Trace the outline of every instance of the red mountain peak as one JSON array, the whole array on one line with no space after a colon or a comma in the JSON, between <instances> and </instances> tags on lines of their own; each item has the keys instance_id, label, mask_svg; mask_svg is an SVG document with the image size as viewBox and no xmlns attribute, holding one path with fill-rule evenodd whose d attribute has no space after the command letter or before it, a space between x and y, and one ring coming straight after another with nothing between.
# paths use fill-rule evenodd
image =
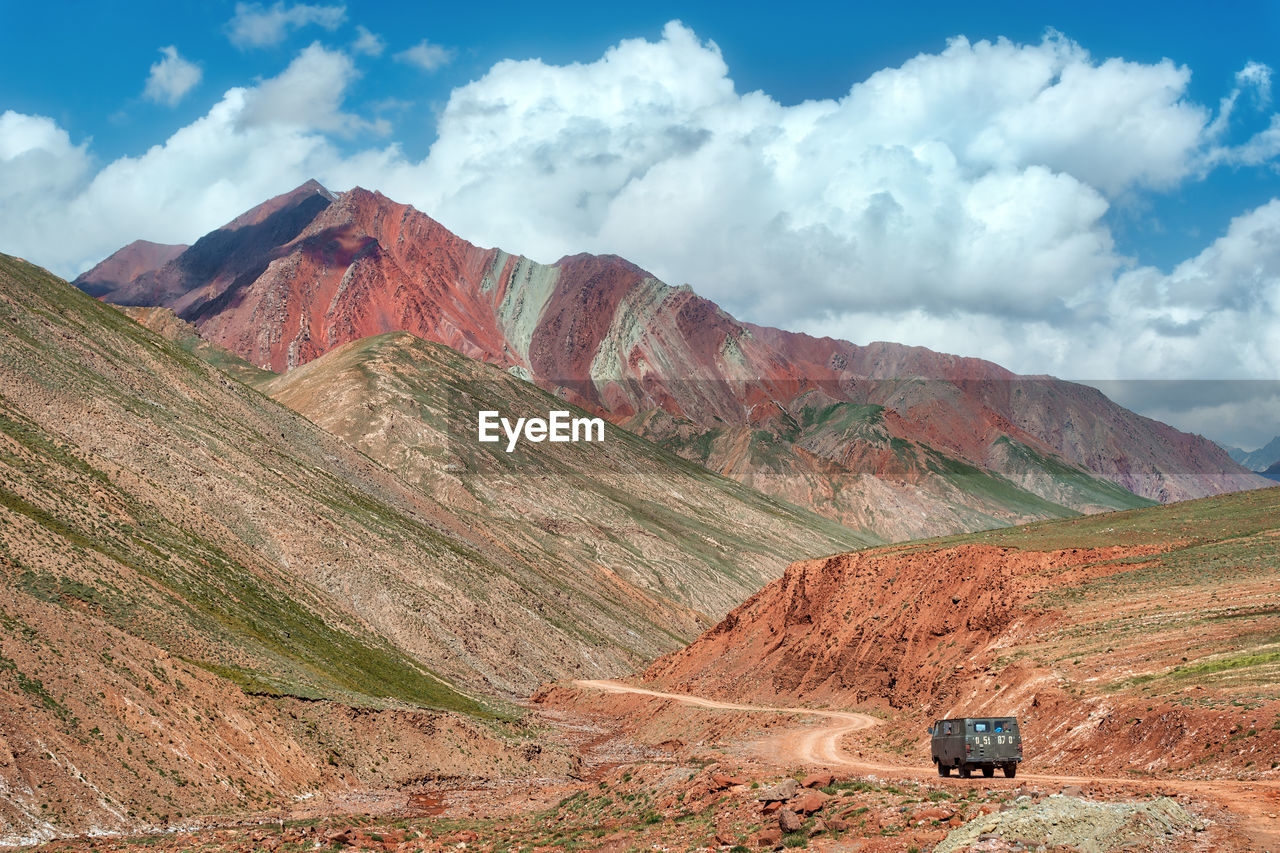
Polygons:
<instances>
[{"instance_id":1,"label":"red mountain peak","mask_svg":"<svg viewBox=\"0 0 1280 853\"><path fill-rule=\"evenodd\" d=\"M315 179L311 179L294 189L273 197L238 216L218 230L229 231L238 230L247 226L258 225L283 210L295 208L313 197L318 196L329 204L335 200L335 196Z\"/></svg>"}]
</instances>

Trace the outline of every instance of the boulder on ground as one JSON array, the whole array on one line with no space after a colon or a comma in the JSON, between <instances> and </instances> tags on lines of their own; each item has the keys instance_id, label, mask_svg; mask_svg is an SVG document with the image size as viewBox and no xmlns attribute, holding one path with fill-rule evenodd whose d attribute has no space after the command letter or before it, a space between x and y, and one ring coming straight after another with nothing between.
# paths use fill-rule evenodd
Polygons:
<instances>
[{"instance_id":1,"label":"boulder on ground","mask_svg":"<svg viewBox=\"0 0 1280 853\"><path fill-rule=\"evenodd\" d=\"M936 853L954 853L988 841L1007 844L1026 839L1051 847L1080 847L1096 845L1095 849L1152 849L1155 840L1170 841L1170 836L1190 837L1198 822L1171 798L1165 797L1134 802L1104 803L1070 797L1054 797L1031 804L1029 796L1024 807L976 818L950 832L935 848Z\"/></svg>"},{"instance_id":2,"label":"boulder on ground","mask_svg":"<svg viewBox=\"0 0 1280 853\"><path fill-rule=\"evenodd\" d=\"M795 797L801 786L795 779L787 779L777 785L763 790L757 796L758 801L767 803L776 801L785 802Z\"/></svg>"},{"instance_id":3,"label":"boulder on ground","mask_svg":"<svg viewBox=\"0 0 1280 853\"><path fill-rule=\"evenodd\" d=\"M817 790L807 790L795 797L790 803L790 807L797 812L806 815L816 812L822 809L831 797Z\"/></svg>"},{"instance_id":4,"label":"boulder on ground","mask_svg":"<svg viewBox=\"0 0 1280 853\"><path fill-rule=\"evenodd\" d=\"M802 780L801 785L805 788L822 788L831 785L834 781L834 775L829 772L822 771L809 774Z\"/></svg>"},{"instance_id":5,"label":"boulder on ground","mask_svg":"<svg viewBox=\"0 0 1280 853\"><path fill-rule=\"evenodd\" d=\"M737 785L746 784L746 780L740 777L720 772L713 772L710 776L711 782L715 785L717 790L722 790Z\"/></svg>"},{"instance_id":6,"label":"boulder on ground","mask_svg":"<svg viewBox=\"0 0 1280 853\"><path fill-rule=\"evenodd\" d=\"M782 835L781 830L775 827L771 827L762 830L755 838L755 843L757 847L773 849L772 848L781 843Z\"/></svg>"}]
</instances>

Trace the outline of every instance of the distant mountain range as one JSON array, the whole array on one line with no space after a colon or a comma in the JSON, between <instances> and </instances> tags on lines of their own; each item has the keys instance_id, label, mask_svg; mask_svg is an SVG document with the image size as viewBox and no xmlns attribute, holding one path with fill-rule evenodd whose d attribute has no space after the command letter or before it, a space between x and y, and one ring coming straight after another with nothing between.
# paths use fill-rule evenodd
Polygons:
<instances>
[{"instance_id":1,"label":"distant mountain range","mask_svg":"<svg viewBox=\"0 0 1280 853\"><path fill-rule=\"evenodd\" d=\"M854 344L740 322L687 287L672 288L618 256L574 255L548 265L466 242L423 213L361 188L335 194L313 181L258 206L186 248L133 243L76 280L77 285L117 305L169 307L203 337L261 368L283 373L366 336L403 330L513 373L711 469L886 540L932 535L1254 488L1269 482L1242 469L1213 443L1127 411L1094 389L1046 377L1020 377L992 363L890 343Z\"/></svg>"},{"instance_id":2,"label":"distant mountain range","mask_svg":"<svg viewBox=\"0 0 1280 853\"><path fill-rule=\"evenodd\" d=\"M1246 451L1237 447L1224 446L1231 458L1245 468L1249 470L1261 473L1265 472L1280 462L1280 436L1276 436L1264 446L1253 451Z\"/></svg>"}]
</instances>

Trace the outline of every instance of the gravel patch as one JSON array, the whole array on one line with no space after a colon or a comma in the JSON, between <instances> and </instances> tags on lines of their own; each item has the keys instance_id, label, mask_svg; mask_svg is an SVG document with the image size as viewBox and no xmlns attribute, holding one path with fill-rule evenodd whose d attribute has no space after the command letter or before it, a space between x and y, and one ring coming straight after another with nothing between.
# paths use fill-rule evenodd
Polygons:
<instances>
[{"instance_id":1,"label":"gravel patch","mask_svg":"<svg viewBox=\"0 0 1280 853\"><path fill-rule=\"evenodd\" d=\"M1136 844L1145 849L1155 839L1195 832L1199 822L1170 797L1130 803L1104 803L1075 797L1054 795L1039 802L1015 802L1014 808L973 819L952 831L936 848L936 853L967 850L976 846L980 849L1008 849L1001 846L988 846L987 842L1021 843L1032 849L1039 845L1075 846L1087 853L1107 851Z\"/></svg>"}]
</instances>

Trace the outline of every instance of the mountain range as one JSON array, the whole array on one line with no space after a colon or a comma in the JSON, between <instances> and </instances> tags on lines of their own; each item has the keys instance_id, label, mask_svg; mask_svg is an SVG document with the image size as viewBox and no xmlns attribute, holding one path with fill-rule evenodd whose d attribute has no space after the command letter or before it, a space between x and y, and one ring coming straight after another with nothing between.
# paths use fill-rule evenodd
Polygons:
<instances>
[{"instance_id":1,"label":"mountain range","mask_svg":"<svg viewBox=\"0 0 1280 853\"><path fill-rule=\"evenodd\" d=\"M1225 448L1232 459L1248 470L1262 473L1280 463L1280 436L1276 436L1263 447L1250 451L1235 447L1229 447Z\"/></svg>"},{"instance_id":2,"label":"mountain range","mask_svg":"<svg viewBox=\"0 0 1280 853\"><path fill-rule=\"evenodd\" d=\"M335 194L313 181L261 204L187 247L132 243L77 279L76 285L116 305L168 307L208 340L263 370L284 374L367 336L404 331L506 371L712 470L884 540L951 533L1101 510L1128 508L1265 485L1268 481L1242 469L1216 444L1122 409L1093 388L1045 377L1020 377L992 363L889 343L854 344L740 322L686 286L670 287L630 262L614 256L573 255L551 264L472 245L423 213L361 187Z\"/></svg>"},{"instance_id":3,"label":"mountain range","mask_svg":"<svg viewBox=\"0 0 1280 853\"><path fill-rule=\"evenodd\" d=\"M206 342L167 309L132 309L135 321L27 262L0 254L0 844L31 842L65 833L162 827L175 815L245 813L319 788L400 785L426 774L563 775L567 758L530 740L508 702L551 678L623 674L662 652L678 648L782 569L795 553L817 556L874 541L832 521L764 496L610 425L602 445L542 445L542 455L461 453L445 419L464 395L511 412L566 405L521 379L404 333L357 341L280 378ZM334 434L248 385L265 382L282 400L334 428Z\"/></svg>"}]
</instances>

